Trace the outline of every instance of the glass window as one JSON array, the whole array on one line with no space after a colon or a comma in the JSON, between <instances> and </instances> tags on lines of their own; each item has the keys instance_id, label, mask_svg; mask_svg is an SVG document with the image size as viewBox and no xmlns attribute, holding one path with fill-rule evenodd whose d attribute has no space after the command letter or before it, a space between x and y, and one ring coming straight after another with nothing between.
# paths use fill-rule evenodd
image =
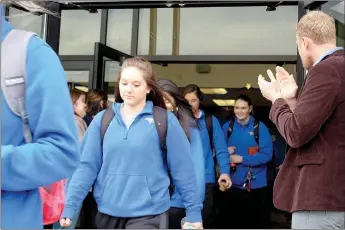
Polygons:
<instances>
[{"instance_id":1,"label":"glass window","mask_svg":"<svg viewBox=\"0 0 345 230\"><path fill-rule=\"evenodd\" d=\"M105 92L107 92L109 100L113 102L114 100L115 85L120 71L120 63L116 61L106 61L105 64L105 69L104 74L105 72L104 80L105 78L104 87Z\"/></svg>"},{"instance_id":2,"label":"glass window","mask_svg":"<svg viewBox=\"0 0 345 230\"><path fill-rule=\"evenodd\" d=\"M65 71L68 83L70 89L76 88L85 92L89 91L88 90L89 72L90 71Z\"/></svg>"},{"instance_id":3,"label":"glass window","mask_svg":"<svg viewBox=\"0 0 345 230\"><path fill-rule=\"evenodd\" d=\"M100 41L101 12L95 13L90 13L85 10L63 10L61 16L60 44L59 51L59 55L93 55L94 51L94 43Z\"/></svg>"},{"instance_id":4,"label":"glass window","mask_svg":"<svg viewBox=\"0 0 345 230\"><path fill-rule=\"evenodd\" d=\"M138 49L138 54L143 55L172 55L173 27L173 8L159 8L157 9L140 9L139 24ZM150 37L152 43L152 39L156 41L156 53L152 54L149 53L150 41ZM157 31L150 31L150 26L157 28ZM155 18L155 11L157 12L156 19ZM151 26L150 24L150 20L152 17Z\"/></svg>"},{"instance_id":5,"label":"glass window","mask_svg":"<svg viewBox=\"0 0 345 230\"><path fill-rule=\"evenodd\" d=\"M336 28L337 40L337 46L340 46L345 47L345 42L344 44L345 37L344 22L345 24L344 13L344 1L328 1L328 2L324 4L321 6L321 10L331 16L335 19Z\"/></svg>"},{"instance_id":6,"label":"glass window","mask_svg":"<svg viewBox=\"0 0 345 230\"><path fill-rule=\"evenodd\" d=\"M15 28L20 29L21 29L33 32L41 36L41 32L43 16L39 16L32 14L28 12L22 11L18 9L10 7L9 10L9 21Z\"/></svg>"},{"instance_id":7,"label":"glass window","mask_svg":"<svg viewBox=\"0 0 345 230\"><path fill-rule=\"evenodd\" d=\"M110 9L108 12L108 17L107 40L107 45L113 48L128 54L130 54L131 50L132 25L133 9Z\"/></svg>"},{"instance_id":8,"label":"glass window","mask_svg":"<svg viewBox=\"0 0 345 230\"><path fill-rule=\"evenodd\" d=\"M217 88L221 87L230 88L242 88L250 84L254 88L258 88L257 80L259 75L262 74L268 80L267 69L271 69L274 73L276 66L275 64L206 64L167 64L169 66L153 65L153 69L156 75L157 79L166 78L175 82L178 86L183 87L189 84L197 84L201 87L206 87ZM291 75L296 76L296 64L286 64L283 66Z\"/></svg>"},{"instance_id":9,"label":"glass window","mask_svg":"<svg viewBox=\"0 0 345 230\"><path fill-rule=\"evenodd\" d=\"M265 7L252 7L188 8L181 8L180 31L180 47L179 54L182 55L297 55L297 48L295 40L295 28L298 17L298 6L279 6L275 11L267 12Z\"/></svg>"}]
</instances>

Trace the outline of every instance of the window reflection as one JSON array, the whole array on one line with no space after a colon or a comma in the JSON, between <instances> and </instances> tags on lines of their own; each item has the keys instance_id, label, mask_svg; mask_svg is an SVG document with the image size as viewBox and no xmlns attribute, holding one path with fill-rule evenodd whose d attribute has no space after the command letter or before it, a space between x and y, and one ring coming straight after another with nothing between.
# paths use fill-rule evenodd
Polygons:
<instances>
[{"instance_id":1,"label":"window reflection","mask_svg":"<svg viewBox=\"0 0 345 230\"><path fill-rule=\"evenodd\" d=\"M61 16L60 44L59 51L59 55L93 55L94 51L94 43L100 41L101 12L95 13L90 13L84 10L63 10Z\"/></svg>"},{"instance_id":2,"label":"window reflection","mask_svg":"<svg viewBox=\"0 0 345 230\"><path fill-rule=\"evenodd\" d=\"M153 20L154 19L154 10L150 9L140 9L139 23L138 50L138 54L143 55L172 55L173 26L173 8L157 8L157 20ZM156 51L154 54L150 54L149 50L150 44L150 39L156 39ZM156 33L149 28L154 26L158 27ZM150 24L150 17L153 21Z\"/></svg>"},{"instance_id":3,"label":"window reflection","mask_svg":"<svg viewBox=\"0 0 345 230\"><path fill-rule=\"evenodd\" d=\"M324 4L321 6L321 10L331 16L335 19L336 26L337 42L337 46L340 46L345 47L345 41L344 43L345 38L345 34L344 25L345 21L344 16L344 1L328 1L328 2Z\"/></svg>"},{"instance_id":4,"label":"window reflection","mask_svg":"<svg viewBox=\"0 0 345 230\"><path fill-rule=\"evenodd\" d=\"M72 89L76 88L85 92L89 91L88 90L89 71L65 71L66 76L68 83L69 89Z\"/></svg>"},{"instance_id":5,"label":"window reflection","mask_svg":"<svg viewBox=\"0 0 345 230\"><path fill-rule=\"evenodd\" d=\"M280 6L274 11L270 12L266 12L266 7L248 7L204 8L181 8L180 55L297 55L295 39L295 28L298 17L298 6Z\"/></svg>"},{"instance_id":6,"label":"window reflection","mask_svg":"<svg viewBox=\"0 0 345 230\"><path fill-rule=\"evenodd\" d=\"M107 40L107 45L113 48L128 54L130 54L131 50L132 23L133 11L132 9L110 9L108 12L108 17Z\"/></svg>"},{"instance_id":7,"label":"window reflection","mask_svg":"<svg viewBox=\"0 0 345 230\"><path fill-rule=\"evenodd\" d=\"M34 15L28 12L22 11L18 9L10 7L9 10L9 21L15 28L20 29L21 29L33 32L41 36L41 32L43 16L40 16Z\"/></svg>"}]
</instances>

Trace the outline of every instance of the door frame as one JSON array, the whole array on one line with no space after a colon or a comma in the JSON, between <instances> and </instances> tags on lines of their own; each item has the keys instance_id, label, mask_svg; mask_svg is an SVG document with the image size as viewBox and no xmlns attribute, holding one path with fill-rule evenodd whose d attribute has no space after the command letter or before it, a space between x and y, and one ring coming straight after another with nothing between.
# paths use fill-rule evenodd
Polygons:
<instances>
[{"instance_id":1,"label":"door frame","mask_svg":"<svg viewBox=\"0 0 345 230\"><path fill-rule=\"evenodd\" d=\"M95 42L93 65L91 72L90 70L89 83L88 88L90 89L88 90L95 89L105 90L104 87L105 65L106 61L115 61L119 62L121 66L124 61L128 58L131 58L132 56L128 54L122 52L118 50L114 49L99 42Z\"/></svg>"}]
</instances>

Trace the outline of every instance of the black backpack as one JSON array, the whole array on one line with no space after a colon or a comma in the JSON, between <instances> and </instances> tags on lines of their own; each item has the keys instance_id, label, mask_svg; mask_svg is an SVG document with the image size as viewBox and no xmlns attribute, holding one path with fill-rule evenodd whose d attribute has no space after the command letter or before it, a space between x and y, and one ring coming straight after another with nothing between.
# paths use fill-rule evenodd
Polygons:
<instances>
[{"instance_id":1,"label":"black backpack","mask_svg":"<svg viewBox=\"0 0 345 230\"><path fill-rule=\"evenodd\" d=\"M254 120L254 128L253 126L254 137L257 144L259 145L259 121L255 119ZM233 131L234 123L234 118L231 119L233 120L230 120L229 126L227 134L227 139L225 140L229 141L228 140L231 136Z\"/></svg>"},{"instance_id":2,"label":"black backpack","mask_svg":"<svg viewBox=\"0 0 345 230\"><path fill-rule=\"evenodd\" d=\"M167 111L163 108L158 106L154 106L153 109L153 115L156 128L159 136L160 144L161 149L163 153L163 160L165 165L166 165L170 181L169 192L171 197L174 191L174 186L172 182L172 178L170 170L168 166L167 159L167 150L166 141L168 122L167 115ZM102 119L101 127L102 147L105 134L109 125L113 119L115 115L115 113L112 108L108 108L105 112Z\"/></svg>"}]
</instances>

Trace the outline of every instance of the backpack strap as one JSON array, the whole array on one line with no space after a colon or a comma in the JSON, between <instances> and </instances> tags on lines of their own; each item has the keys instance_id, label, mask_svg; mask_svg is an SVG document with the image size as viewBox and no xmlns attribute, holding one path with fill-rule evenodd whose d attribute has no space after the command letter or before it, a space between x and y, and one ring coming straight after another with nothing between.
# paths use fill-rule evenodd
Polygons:
<instances>
[{"instance_id":1,"label":"backpack strap","mask_svg":"<svg viewBox=\"0 0 345 230\"><path fill-rule=\"evenodd\" d=\"M153 114L154 120L159 137L160 142L160 146L163 152L163 159L166 163L167 161L167 148L166 144L167 128L168 125L167 112L168 111L163 108L158 106L154 106L153 110Z\"/></svg>"},{"instance_id":2,"label":"backpack strap","mask_svg":"<svg viewBox=\"0 0 345 230\"><path fill-rule=\"evenodd\" d=\"M168 175L170 180L169 190L170 196L172 196L175 188L173 184L171 173L171 171L168 165L167 154L167 149L166 140L168 124L167 110L163 108L158 106L154 106L153 111L153 115L156 128L158 133L160 145L163 155L163 161L167 168Z\"/></svg>"},{"instance_id":3,"label":"backpack strap","mask_svg":"<svg viewBox=\"0 0 345 230\"><path fill-rule=\"evenodd\" d=\"M29 125L28 117L25 105L25 92L26 72L27 50L28 45L31 38L37 34L21 30L12 29L5 38L2 42L1 47L1 67L1 86L2 92L7 103L12 112L17 116L21 117L23 126L23 133L26 143L32 142L32 134Z\"/></svg>"},{"instance_id":4,"label":"backpack strap","mask_svg":"<svg viewBox=\"0 0 345 230\"><path fill-rule=\"evenodd\" d=\"M253 127L254 137L257 144L259 145L259 124L260 122L256 119L254 119L254 123ZM230 138L233 131L234 123L235 123L233 118L232 120L230 120L229 126L227 134L227 138L229 139Z\"/></svg>"},{"instance_id":5,"label":"backpack strap","mask_svg":"<svg viewBox=\"0 0 345 230\"><path fill-rule=\"evenodd\" d=\"M212 115L210 114L205 114L205 118L206 126L208 133L210 141L210 146L212 150L214 148L213 143L213 122Z\"/></svg>"},{"instance_id":6,"label":"backpack strap","mask_svg":"<svg viewBox=\"0 0 345 230\"><path fill-rule=\"evenodd\" d=\"M259 124L260 122L256 119L254 119L254 124L253 128L254 136L255 140L259 147Z\"/></svg>"},{"instance_id":7,"label":"backpack strap","mask_svg":"<svg viewBox=\"0 0 345 230\"><path fill-rule=\"evenodd\" d=\"M228 141L232 134L234 126L235 121L234 118L232 118L229 123L229 125L227 133L227 141Z\"/></svg>"},{"instance_id":8,"label":"backpack strap","mask_svg":"<svg viewBox=\"0 0 345 230\"><path fill-rule=\"evenodd\" d=\"M109 126L115 115L115 113L111 107L105 110L107 111L104 112L101 124L101 130L102 144L103 146L103 142L105 134Z\"/></svg>"}]
</instances>

